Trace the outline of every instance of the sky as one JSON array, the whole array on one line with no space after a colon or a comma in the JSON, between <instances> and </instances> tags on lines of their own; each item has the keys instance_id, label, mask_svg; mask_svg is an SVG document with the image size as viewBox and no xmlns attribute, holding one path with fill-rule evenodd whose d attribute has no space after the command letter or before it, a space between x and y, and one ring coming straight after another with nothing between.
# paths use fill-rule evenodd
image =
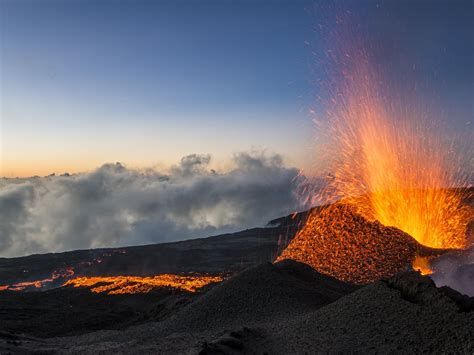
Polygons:
<instances>
[{"instance_id":1,"label":"sky","mask_svg":"<svg viewBox=\"0 0 474 355\"><path fill-rule=\"evenodd\" d=\"M204 1L32 0L0 0L0 102L1 106L0 139L0 176L23 177L55 173L92 171L103 164L118 161L132 168L171 166L188 154L211 154L213 167L230 170L233 154L248 151L264 151L281 154L286 165L305 169L312 153L314 135L309 110L320 89L313 83L324 76L323 49L327 44L317 25L336 16L338 11L349 11L359 23L358 30L377 51L379 62L389 78L419 84L420 100L425 100L449 120L450 129L461 132L472 129L473 99L473 1L276 1Z\"/></svg>"},{"instance_id":2,"label":"sky","mask_svg":"<svg viewBox=\"0 0 474 355\"><path fill-rule=\"evenodd\" d=\"M323 119L331 104L329 88L336 87L344 68L329 59L337 52L343 59L360 49L371 58L371 64L390 95L386 102L402 109L415 103L426 117L443 120L445 136L465 138L457 140L472 149L473 125L473 4L471 0L356 1L210 0L137 1L111 0L0 0L0 177L0 202L0 256L12 257L36 253L165 242L212 235L265 225L269 220L308 208L300 194L321 152L318 148L325 134L316 128L312 119ZM324 179L315 179L312 189L322 189Z\"/></svg>"}]
</instances>

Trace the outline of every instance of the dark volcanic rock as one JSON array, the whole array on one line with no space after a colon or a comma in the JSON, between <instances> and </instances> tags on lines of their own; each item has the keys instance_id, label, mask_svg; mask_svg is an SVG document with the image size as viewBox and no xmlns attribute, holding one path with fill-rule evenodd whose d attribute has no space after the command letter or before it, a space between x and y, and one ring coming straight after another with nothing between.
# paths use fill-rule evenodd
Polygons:
<instances>
[{"instance_id":1,"label":"dark volcanic rock","mask_svg":"<svg viewBox=\"0 0 474 355\"><path fill-rule=\"evenodd\" d=\"M349 293L355 291L358 287L318 273L308 266L291 260L286 260L276 264L267 263L245 271L226 281L217 286L177 314L171 321L176 328L197 330L260 323L267 321L285 320L289 317L315 310L332 302Z\"/></svg>"},{"instance_id":2,"label":"dark volcanic rock","mask_svg":"<svg viewBox=\"0 0 474 355\"><path fill-rule=\"evenodd\" d=\"M262 341L263 336L258 329L251 329L247 327L243 327L243 328L233 331L226 332L222 335L211 341L205 341L202 345L199 355L237 354L248 353L252 351L251 347L254 342Z\"/></svg>"},{"instance_id":3,"label":"dark volcanic rock","mask_svg":"<svg viewBox=\"0 0 474 355\"><path fill-rule=\"evenodd\" d=\"M474 353L474 312L460 312L458 304L432 283L428 278L415 273L406 273L385 281L380 281L365 287L321 309L282 323L267 326L265 330L267 337L265 341L253 344L258 351L278 354L293 353L336 352L380 353Z\"/></svg>"},{"instance_id":4,"label":"dark volcanic rock","mask_svg":"<svg viewBox=\"0 0 474 355\"><path fill-rule=\"evenodd\" d=\"M463 295L456 291L448 287L437 288L432 279L428 277L422 277L416 272L408 272L396 275L386 281L388 286L399 291L402 298L415 303L438 308L455 310L467 312L474 310L473 304L474 298Z\"/></svg>"},{"instance_id":5,"label":"dark volcanic rock","mask_svg":"<svg viewBox=\"0 0 474 355\"><path fill-rule=\"evenodd\" d=\"M123 329L132 325L165 319L170 315L175 313L195 298L199 297L199 292L192 293L181 290L168 288L156 289L148 293L108 295L104 293L95 293L86 288L64 287L42 292L0 292L0 334L13 334L47 338L61 336L77 335L104 329Z\"/></svg>"}]
</instances>

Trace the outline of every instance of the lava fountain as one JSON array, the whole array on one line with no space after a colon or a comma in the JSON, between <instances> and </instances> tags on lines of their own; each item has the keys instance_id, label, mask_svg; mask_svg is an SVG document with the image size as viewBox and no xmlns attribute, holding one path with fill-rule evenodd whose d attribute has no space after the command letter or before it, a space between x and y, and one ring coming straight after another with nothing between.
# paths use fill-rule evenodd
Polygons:
<instances>
[{"instance_id":1,"label":"lava fountain","mask_svg":"<svg viewBox=\"0 0 474 355\"><path fill-rule=\"evenodd\" d=\"M345 40L342 47L326 51L326 58L335 69L335 82L327 85L328 93L324 104L326 108L323 120L316 119L319 136L324 142L318 152L328 170L328 186L319 196L310 196L309 200L335 202L344 206L350 206L351 216L339 208L324 209L311 215L306 224L278 259L290 258L308 263L318 270L347 281L366 283L406 269L406 264L413 263L413 268L426 274L430 272L428 252L420 253L421 249L391 230L381 229L375 232L393 240L384 242L370 232L380 227L362 228L353 228L353 221L361 218L369 225L377 221L384 226L394 227L410 236L420 245L432 250L462 249L467 246L466 228L473 217L472 207L462 202L469 192L467 174L463 174L462 156L457 153L447 134L434 123L437 118L416 107L409 98L403 99L403 95L393 93L376 68L371 57L357 40ZM395 249L402 252L402 259L392 254ZM318 261L309 255L319 255Z\"/></svg>"},{"instance_id":2,"label":"lava fountain","mask_svg":"<svg viewBox=\"0 0 474 355\"><path fill-rule=\"evenodd\" d=\"M388 101L377 93L377 81L372 76L368 68L368 60L357 65L347 79L347 87L341 91L343 100L328 114L332 137L331 143L335 155L332 164L333 180L330 184L331 190L346 203L355 206L360 214L370 220L379 220L383 225L396 227L409 234L421 244L434 248L464 248L466 244L466 225L472 217L472 212L469 207L462 204L463 193L466 184L460 173L460 158L456 156L452 147L443 143L444 137L435 133L421 113L397 110L402 104Z\"/></svg>"}]
</instances>

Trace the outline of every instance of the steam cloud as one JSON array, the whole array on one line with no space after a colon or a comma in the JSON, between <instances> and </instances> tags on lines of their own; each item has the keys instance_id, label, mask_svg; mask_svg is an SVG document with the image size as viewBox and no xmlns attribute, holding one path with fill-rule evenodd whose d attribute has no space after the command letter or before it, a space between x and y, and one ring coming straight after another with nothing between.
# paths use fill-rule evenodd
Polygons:
<instances>
[{"instance_id":1,"label":"steam cloud","mask_svg":"<svg viewBox=\"0 0 474 355\"><path fill-rule=\"evenodd\" d=\"M68 176L37 177L28 179L0 179L0 255L7 257L37 253L85 248L108 247L172 241L228 232L265 224L271 219L291 212L299 207L296 195L298 171L284 166L279 155L270 155L241 153L234 156L235 168L223 174L209 169L210 155L190 155L185 157L166 174L155 170L140 171L127 168L120 164L106 164L92 172Z\"/></svg>"},{"instance_id":2,"label":"steam cloud","mask_svg":"<svg viewBox=\"0 0 474 355\"><path fill-rule=\"evenodd\" d=\"M466 295L474 297L474 246L462 253L453 253L442 256L435 261L433 267L435 272L432 277L438 287L444 286L448 286Z\"/></svg>"}]
</instances>

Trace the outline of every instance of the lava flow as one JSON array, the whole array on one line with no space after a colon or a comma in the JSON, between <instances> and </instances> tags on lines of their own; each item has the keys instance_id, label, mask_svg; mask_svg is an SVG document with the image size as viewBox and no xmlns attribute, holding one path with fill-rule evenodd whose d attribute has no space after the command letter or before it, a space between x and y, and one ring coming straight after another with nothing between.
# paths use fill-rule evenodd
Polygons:
<instances>
[{"instance_id":1,"label":"lava flow","mask_svg":"<svg viewBox=\"0 0 474 355\"><path fill-rule=\"evenodd\" d=\"M116 249L101 254L101 255L89 260L82 261L74 266L69 266L53 271L50 277L37 280L16 282L8 285L0 285L0 291L40 291L61 286L68 280L75 276L77 272L76 268L79 268L79 274L81 268L88 267L102 263L106 257L110 257L115 254L125 254L126 250ZM28 273L28 269L23 271Z\"/></svg>"},{"instance_id":2,"label":"lava flow","mask_svg":"<svg viewBox=\"0 0 474 355\"><path fill-rule=\"evenodd\" d=\"M89 277L77 277L66 282L63 286L84 287L89 287L91 292L98 293L105 293L109 295L118 294L128 294L147 293L158 288L171 288L178 289L190 292L194 292L207 285L213 283L221 282L224 278L220 276L200 275L185 275L163 274L149 277L129 276Z\"/></svg>"},{"instance_id":3,"label":"lava flow","mask_svg":"<svg viewBox=\"0 0 474 355\"><path fill-rule=\"evenodd\" d=\"M111 295L118 294L128 294L147 293L160 288L168 288L177 289L189 292L194 292L209 284L220 282L224 280L224 276L216 276L204 274L192 274L188 275L168 274L163 274L145 277L146 276L76 276L94 265L102 264L106 258L116 254L125 254L125 250L116 249L103 254L90 260L82 261L75 265L79 270L75 270L75 267L69 267L57 270L52 273L50 277L38 280L18 282L7 285L0 285L0 291L13 291L17 292L30 291L42 291L63 286L82 287L87 287L91 292Z\"/></svg>"},{"instance_id":4,"label":"lava flow","mask_svg":"<svg viewBox=\"0 0 474 355\"><path fill-rule=\"evenodd\" d=\"M55 285L55 283L59 282L63 279L72 277L74 274L74 269L71 267L63 269L61 269L53 272L51 276L48 278L32 281L28 281L20 282L9 285L0 285L0 291L22 291L29 290L33 289L40 290L47 288L50 286Z\"/></svg>"}]
</instances>

